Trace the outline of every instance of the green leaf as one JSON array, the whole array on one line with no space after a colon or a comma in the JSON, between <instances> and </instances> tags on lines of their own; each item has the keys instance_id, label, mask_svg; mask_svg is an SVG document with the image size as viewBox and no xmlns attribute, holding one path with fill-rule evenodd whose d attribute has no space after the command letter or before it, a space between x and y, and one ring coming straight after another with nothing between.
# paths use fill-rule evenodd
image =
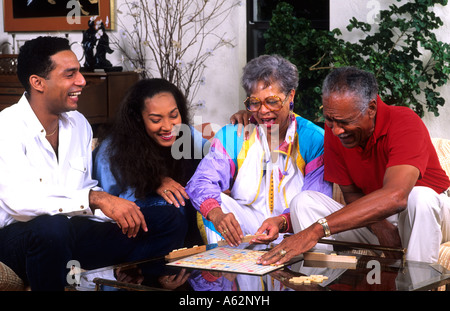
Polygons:
<instances>
[{"instance_id":1,"label":"green leaf","mask_svg":"<svg viewBox=\"0 0 450 311\"><path fill-rule=\"evenodd\" d=\"M421 117L424 113L424 108L438 116L438 106L444 105L445 101L434 88L447 84L450 73L450 45L437 40L433 31L443 25L442 21L431 9L436 5L447 5L447 0L434 1L430 0L417 0L407 1L397 0L398 5L392 3L388 9L380 11L380 22L377 29L372 29L371 25L352 17L346 29L349 31L358 30L365 32L365 36L356 43L349 42L341 39L342 31L338 28L328 31L313 29L309 21L296 17L292 6L282 2L274 10L269 29L264 36L266 40L266 53L276 53L288 58L298 67L300 83L295 103L295 111L310 120L315 120L321 113L321 85L324 78L333 67L354 66L376 73L380 95L392 104L409 106ZM417 99L425 98L425 106ZM425 54L432 57L424 57ZM309 69L313 66L314 70Z\"/></svg>"}]
</instances>

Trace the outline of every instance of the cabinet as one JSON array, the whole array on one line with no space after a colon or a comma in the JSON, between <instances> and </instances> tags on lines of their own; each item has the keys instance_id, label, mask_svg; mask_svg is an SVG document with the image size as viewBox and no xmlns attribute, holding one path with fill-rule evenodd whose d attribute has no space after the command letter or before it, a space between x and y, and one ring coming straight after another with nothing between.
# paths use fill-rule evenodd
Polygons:
<instances>
[{"instance_id":1,"label":"cabinet","mask_svg":"<svg viewBox=\"0 0 450 311\"><path fill-rule=\"evenodd\" d=\"M139 80L139 75L134 72L83 72L86 81L86 85L83 90L78 102L78 111L82 113L88 120L93 125L103 124L114 118L122 99L130 87ZM17 77L15 69L16 63L16 55L0 55L0 110L15 104L23 94L24 90Z\"/></svg>"},{"instance_id":2,"label":"cabinet","mask_svg":"<svg viewBox=\"0 0 450 311\"><path fill-rule=\"evenodd\" d=\"M113 119L123 98L130 87L139 80L139 75L135 72L117 72L101 73L83 72L86 82L86 86L84 87L78 103L78 110L85 115L91 124L102 124Z\"/></svg>"},{"instance_id":3,"label":"cabinet","mask_svg":"<svg viewBox=\"0 0 450 311\"><path fill-rule=\"evenodd\" d=\"M0 57L0 111L7 107L8 107L17 102L23 94L24 90L16 75L17 59L17 55L2 54Z\"/></svg>"}]
</instances>

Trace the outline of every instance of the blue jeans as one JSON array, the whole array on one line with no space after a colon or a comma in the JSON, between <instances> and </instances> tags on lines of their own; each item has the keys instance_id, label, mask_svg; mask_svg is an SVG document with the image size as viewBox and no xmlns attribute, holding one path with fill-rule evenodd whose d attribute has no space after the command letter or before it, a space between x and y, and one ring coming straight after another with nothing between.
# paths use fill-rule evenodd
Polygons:
<instances>
[{"instance_id":1,"label":"blue jeans","mask_svg":"<svg viewBox=\"0 0 450 311\"><path fill-rule=\"evenodd\" d=\"M197 223L197 211L193 206L190 200L185 200L185 207L180 204L179 211L184 215L187 226L187 230L186 237L183 247L192 247L195 245L200 245L204 244ZM153 206L167 206L168 203L160 196L155 194L147 196L144 200L137 200L135 203L142 208Z\"/></svg>"},{"instance_id":2,"label":"blue jeans","mask_svg":"<svg viewBox=\"0 0 450 311\"><path fill-rule=\"evenodd\" d=\"M66 266L70 260L78 260L82 268L88 270L110 265L166 255L172 250L182 247L187 229L186 219L180 210L170 205L140 207L148 225L148 232L140 231L135 238L128 238L115 223L94 221L86 217L73 217L69 219L65 216L59 215L52 216L46 215L39 216L27 222L17 222L0 229L0 260L6 264L18 274L24 281L28 281L32 290L63 290L67 283L66 278L69 270Z\"/></svg>"}]
</instances>

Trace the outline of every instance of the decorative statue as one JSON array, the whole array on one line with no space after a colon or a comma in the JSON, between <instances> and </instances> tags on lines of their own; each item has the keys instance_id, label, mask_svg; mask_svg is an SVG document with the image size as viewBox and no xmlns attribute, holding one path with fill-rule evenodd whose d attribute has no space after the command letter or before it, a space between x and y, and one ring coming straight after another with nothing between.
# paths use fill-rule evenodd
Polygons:
<instances>
[{"instance_id":1,"label":"decorative statue","mask_svg":"<svg viewBox=\"0 0 450 311\"><path fill-rule=\"evenodd\" d=\"M85 31L83 31L83 36L82 45L84 50L85 60L83 70L88 71L93 71L96 69L102 69L107 72L114 71L123 71L121 66L114 67L106 58L106 54L110 54L114 52L109 46L109 38L106 32L106 28L102 21L95 22L95 18L91 18L88 23L88 29Z\"/></svg>"},{"instance_id":2,"label":"decorative statue","mask_svg":"<svg viewBox=\"0 0 450 311\"><path fill-rule=\"evenodd\" d=\"M88 30L84 31L83 32L83 36L82 45L84 50L85 60L84 65L85 69L92 70L93 70L94 66L95 66L94 49L97 42L95 24L94 22L91 18L88 23Z\"/></svg>"},{"instance_id":3,"label":"decorative statue","mask_svg":"<svg viewBox=\"0 0 450 311\"><path fill-rule=\"evenodd\" d=\"M106 30L104 25L101 21L100 27L98 31L99 34L101 34L97 44L97 48L95 56L95 68L99 68L102 69L112 67L112 65L106 58L106 53L110 54L114 52L113 51L109 46L109 38L107 34L106 35Z\"/></svg>"}]
</instances>

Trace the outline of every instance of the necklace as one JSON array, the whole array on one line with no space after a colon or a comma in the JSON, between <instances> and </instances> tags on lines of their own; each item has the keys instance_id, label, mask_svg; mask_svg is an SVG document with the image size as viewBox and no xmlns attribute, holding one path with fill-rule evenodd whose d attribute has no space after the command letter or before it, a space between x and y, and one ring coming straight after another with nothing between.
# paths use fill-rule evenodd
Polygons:
<instances>
[{"instance_id":1,"label":"necklace","mask_svg":"<svg viewBox=\"0 0 450 311\"><path fill-rule=\"evenodd\" d=\"M52 133L44 135L46 136L44 137L49 137L55 134L59 127L59 124Z\"/></svg>"}]
</instances>

